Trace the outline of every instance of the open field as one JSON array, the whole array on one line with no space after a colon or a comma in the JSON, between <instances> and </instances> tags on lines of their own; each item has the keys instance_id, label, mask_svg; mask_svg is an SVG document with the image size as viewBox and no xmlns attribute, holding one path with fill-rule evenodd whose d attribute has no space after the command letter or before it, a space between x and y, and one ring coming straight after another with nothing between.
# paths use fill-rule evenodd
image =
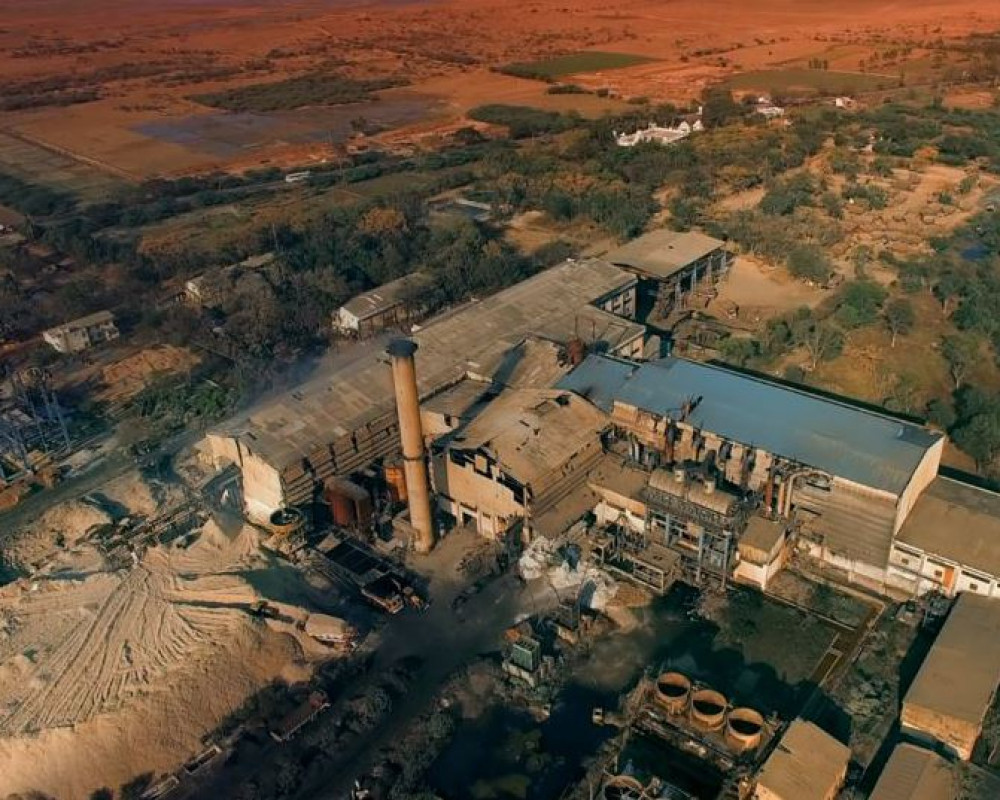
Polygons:
<instances>
[{"instance_id":1,"label":"open field","mask_svg":"<svg viewBox=\"0 0 1000 800\"><path fill-rule=\"evenodd\" d=\"M636 55L621 53L594 51L585 51L536 61L511 63L499 68L501 72L523 77L551 80L580 73L586 73L625 68L650 62L654 59Z\"/></svg>"},{"instance_id":2,"label":"open field","mask_svg":"<svg viewBox=\"0 0 1000 800\"><path fill-rule=\"evenodd\" d=\"M71 155L52 148L44 147L20 136L0 131L0 171L17 177L27 182L41 184L50 188L71 193L88 200L98 200L109 194L123 182L115 173L119 171L98 163L88 163L75 154Z\"/></svg>"},{"instance_id":3,"label":"open field","mask_svg":"<svg viewBox=\"0 0 1000 800\"><path fill-rule=\"evenodd\" d=\"M935 43L1000 26L1000 9L966 0L887 4L850 0L835 7L815 1L771 0L748 7L736 0L677 0L667 6L652 0L632 0L610 11L601 0L571 0L556 7L536 0L370 4L363 13L329 2L307 2L290 8L252 0L235 4L215 0L143 6L142 13L120 0L98 0L85 6L65 0L40 4L18 0L7 4L0 40L0 69L12 92L35 106L0 114L0 125L94 166L136 177L273 163L292 164L325 158L345 141L351 119L362 116L391 129L395 145L410 131L424 137L429 127L454 125L468 108L485 103L538 104L546 108L594 113L614 109L613 101L588 95L546 95L543 83L494 72L503 65L529 66L552 77L569 74L586 89L607 88L615 95L686 103L709 84L741 73L779 70L762 90L775 89L776 75L793 85L805 79L794 72L816 58L829 62L830 73L805 82L823 89L866 88L883 77L852 75L863 61L895 83L903 71L908 82L934 79L941 69L930 55ZM408 81L409 90L390 90L354 107L330 107L331 120L298 118L295 111L258 112L264 119L209 114L192 96L244 97L249 86L289 85L325 70L345 81ZM427 100L396 113L401 91ZM947 53L943 61L961 67L961 55ZM281 97L281 106L317 101ZM99 99L64 106L67 97ZM314 107L300 112L303 117L323 111Z\"/></svg>"},{"instance_id":4,"label":"open field","mask_svg":"<svg viewBox=\"0 0 1000 800\"><path fill-rule=\"evenodd\" d=\"M736 75L725 80L723 84L734 90L739 91L750 90L778 92L800 91L817 91L852 95L861 92L883 89L898 85L899 76L870 74L857 72L842 72L813 69L791 68L789 69L757 70Z\"/></svg>"}]
</instances>

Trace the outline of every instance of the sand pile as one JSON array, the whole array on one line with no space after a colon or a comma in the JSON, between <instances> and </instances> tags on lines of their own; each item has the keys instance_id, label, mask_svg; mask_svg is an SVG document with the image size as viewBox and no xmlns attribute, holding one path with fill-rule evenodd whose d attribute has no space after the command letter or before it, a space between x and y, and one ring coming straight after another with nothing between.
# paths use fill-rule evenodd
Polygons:
<instances>
[{"instance_id":1,"label":"sand pile","mask_svg":"<svg viewBox=\"0 0 1000 800\"><path fill-rule=\"evenodd\" d=\"M245 574L266 565L255 531L247 526L231 537L209 522L190 548L152 548L132 570L71 576L50 572L0 588L0 778L0 795L35 789L63 798L87 797L95 787L117 786L139 773L167 771L199 749L199 740L259 687L278 676L301 678L308 670L295 636L277 632L245 612L260 596Z\"/></svg>"},{"instance_id":2,"label":"sand pile","mask_svg":"<svg viewBox=\"0 0 1000 800\"><path fill-rule=\"evenodd\" d=\"M57 548L72 548L95 527L111 522L110 516L99 508L80 501L70 501L49 509L34 523L13 534L4 537L2 544L5 558L16 565L29 570L48 556Z\"/></svg>"}]
</instances>

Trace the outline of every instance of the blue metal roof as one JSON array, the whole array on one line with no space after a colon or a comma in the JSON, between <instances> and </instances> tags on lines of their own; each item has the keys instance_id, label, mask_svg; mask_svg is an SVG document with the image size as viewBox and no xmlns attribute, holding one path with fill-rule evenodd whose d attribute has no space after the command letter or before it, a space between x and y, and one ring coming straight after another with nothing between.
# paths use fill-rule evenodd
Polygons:
<instances>
[{"instance_id":1,"label":"blue metal roof","mask_svg":"<svg viewBox=\"0 0 1000 800\"><path fill-rule=\"evenodd\" d=\"M561 379L556 385L557 389L570 391L581 396L609 414L612 410L614 401L624 384L640 367L636 363L608 356L590 355L577 367Z\"/></svg>"},{"instance_id":2,"label":"blue metal roof","mask_svg":"<svg viewBox=\"0 0 1000 800\"><path fill-rule=\"evenodd\" d=\"M754 446L854 482L896 494L902 493L926 451L941 438L939 434L909 423L797 389L790 388L729 369L672 357L639 365L592 354L559 384L559 388L575 391L606 410L613 404L609 398L664 416L678 418L686 401L695 404L686 422L730 440Z\"/></svg>"}]
</instances>

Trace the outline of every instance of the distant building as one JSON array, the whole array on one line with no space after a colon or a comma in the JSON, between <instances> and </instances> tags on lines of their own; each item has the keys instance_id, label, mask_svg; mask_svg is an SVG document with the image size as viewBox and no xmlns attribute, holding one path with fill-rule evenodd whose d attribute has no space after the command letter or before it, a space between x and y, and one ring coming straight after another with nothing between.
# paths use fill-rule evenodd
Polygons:
<instances>
[{"instance_id":1,"label":"distant building","mask_svg":"<svg viewBox=\"0 0 1000 800\"><path fill-rule=\"evenodd\" d=\"M856 102L853 98L846 96L837 96L833 102L835 107L843 109L852 109L856 107Z\"/></svg>"},{"instance_id":2,"label":"distant building","mask_svg":"<svg viewBox=\"0 0 1000 800\"><path fill-rule=\"evenodd\" d=\"M956 800L958 787L954 772L947 761L935 753L909 743L901 743L896 746L868 800Z\"/></svg>"},{"instance_id":3,"label":"distant building","mask_svg":"<svg viewBox=\"0 0 1000 800\"><path fill-rule=\"evenodd\" d=\"M363 337L371 335L381 330L404 324L419 316L419 303L415 306L408 304L429 282L428 277L422 273L413 273L356 296L335 311L333 323L335 330Z\"/></svg>"},{"instance_id":4,"label":"distant building","mask_svg":"<svg viewBox=\"0 0 1000 800\"><path fill-rule=\"evenodd\" d=\"M791 723L775 749L768 758L757 777L754 800L834 800L843 786L850 757L850 749L810 722L797 718Z\"/></svg>"},{"instance_id":5,"label":"distant building","mask_svg":"<svg viewBox=\"0 0 1000 800\"><path fill-rule=\"evenodd\" d=\"M683 120L677 127L660 126L650 121L646 128L638 130L632 133L614 132L613 134L616 144L621 147L632 147L644 143L653 143L661 145L671 145L687 137L694 132L698 132L703 130L702 122L698 119L693 124Z\"/></svg>"},{"instance_id":6,"label":"distant building","mask_svg":"<svg viewBox=\"0 0 1000 800\"><path fill-rule=\"evenodd\" d=\"M943 627L922 665L902 704L901 722L903 730L913 736L941 746L963 760L969 760L982 730L984 720L1000 683L1000 601L964 592L957 599ZM951 535L961 535L956 528Z\"/></svg>"},{"instance_id":7,"label":"distant building","mask_svg":"<svg viewBox=\"0 0 1000 800\"><path fill-rule=\"evenodd\" d=\"M73 353L82 351L102 342L116 339L119 335L114 316L110 311L100 311L42 332L43 339L59 353Z\"/></svg>"}]
</instances>

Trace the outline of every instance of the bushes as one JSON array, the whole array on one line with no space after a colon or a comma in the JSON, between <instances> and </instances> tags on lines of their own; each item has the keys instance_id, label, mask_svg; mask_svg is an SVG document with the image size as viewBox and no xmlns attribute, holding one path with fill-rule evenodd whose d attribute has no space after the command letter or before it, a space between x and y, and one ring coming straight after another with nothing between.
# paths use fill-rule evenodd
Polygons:
<instances>
[{"instance_id":1,"label":"bushes","mask_svg":"<svg viewBox=\"0 0 1000 800\"><path fill-rule=\"evenodd\" d=\"M335 74L312 73L297 77L271 83L255 84L234 89L194 96L190 99L201 104L234 112L249 111L263 112L298 108L313 105L337 105L368 100L375 91L405 85L406 81L400 78L389 78L357 80Z\"/></svg>"},{"instance_id":2,"label":"bushes","mask_svg":"<svg viewBox=\"0 0 1000 800\"><path fill-rule=\"evenodd\" d=\"M833 272L832 264L824 251L816 245L808 244L802 244L792 248L788 255L787 264L790 272L796 277L818 283L823 283L829 279Z\"/></svg>"},{"instance_id":3,"label":"bushes","mask_svg":"<svg viewBox=\"0 0 1000 800\"><path fill-rule=\"evenodd\" d=\"M491 104L477 107L467 112L470 118L479 121L507 127L512 138L517 139L526 138L539 135L564 132L580 125L581 119L575 115L567 115L525 106Z\"/></svg>"},{"instance_id":4,"label":"bushes","mask_svg":"<svg viewBox=\"0 0 1000 800\"><path fill-rule=\"evenodd\" d=\"M13 208L28 216L44 216L68 212L75 208L77 200L68 194L35 184L28 183L12 175L0 173L0 202Z\"/></svg>"}]
</instances>

